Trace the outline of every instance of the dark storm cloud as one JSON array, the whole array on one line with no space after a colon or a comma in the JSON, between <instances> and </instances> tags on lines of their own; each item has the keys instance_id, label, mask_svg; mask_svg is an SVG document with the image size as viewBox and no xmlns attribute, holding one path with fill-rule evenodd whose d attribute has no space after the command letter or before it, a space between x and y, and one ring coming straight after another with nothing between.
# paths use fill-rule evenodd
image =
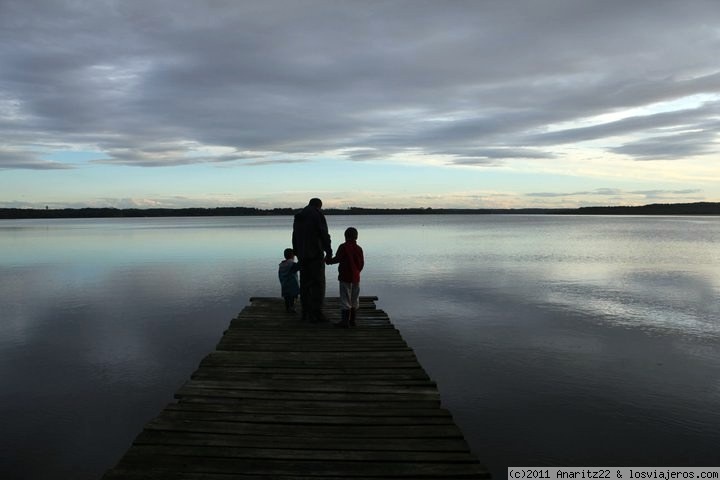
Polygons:
<instances>
[{"instance_id":1,"label":"dark storm cloud","mask_svg":"<svg viewBox=\"0 0 720 480\"><path fill-rule=\"evenodd\" d=\"M607 149L642 160L675 158L712 151L716 140L707 127L718 118L717 103L634 117L589 127L548 130L549 125L570 124L591 117L702 94L720 95L720 70L715 59L720 48L720 5L713 1L579 2L572 0L489 2L463 1L222 1L4 0L0 5L0 126L7 149L29 152L59 144L88 146L104 152L102 162L142 166L161 166L194 163L257 163L297 161L342 150L348 160L385 159L403 153L444 155L450 163L487 165L519 158L551 159L550 146L635 134L640 136ZM31 153L1 164L6 168L36 168L43 162ZM199 154L197 146L222 147L238 153ZM692 146L688 133L658 131L680 125L698 133ZM158 144L175 151L151 151Z\"/></svg>"}]
</instances>

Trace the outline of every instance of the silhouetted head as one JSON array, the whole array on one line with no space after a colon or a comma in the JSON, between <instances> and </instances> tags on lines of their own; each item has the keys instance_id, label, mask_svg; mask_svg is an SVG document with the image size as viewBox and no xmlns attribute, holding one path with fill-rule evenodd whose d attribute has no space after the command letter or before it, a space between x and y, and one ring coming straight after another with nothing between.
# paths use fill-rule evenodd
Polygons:
<instances>
[{"instance_id":1,"label":"silhouetted head","mask_svg":"<svg viewBox=\"0 0 720 480\"><path fill-rule=\"evenodd\" d=\"M357 240L358 236L358 232L356 228L352 227L350 227L345 230L344 235L346 240Z\"/></svg>"},{"instance_id":2,"label":"silhouetted head","mask_svg":"<svg viewBox=\"0 0 720 480\"><path fill-rule=\"evenodd\" d=\"M294 250L291 248L286 248L284 251L284 258L287 259L293 259L295 255Z\"/></svg>"},{"instance_id":3,"label":"silhouetted head","mask_svg":"<svg viewBox=\"0 0 720 480\"><path fill-rule=\"evenodd\" d=\"M315 207L319 209L322 208L322 203L321 199L317 198L313 198L309 200L309 205Z\"/></svg>"}]
</instances>

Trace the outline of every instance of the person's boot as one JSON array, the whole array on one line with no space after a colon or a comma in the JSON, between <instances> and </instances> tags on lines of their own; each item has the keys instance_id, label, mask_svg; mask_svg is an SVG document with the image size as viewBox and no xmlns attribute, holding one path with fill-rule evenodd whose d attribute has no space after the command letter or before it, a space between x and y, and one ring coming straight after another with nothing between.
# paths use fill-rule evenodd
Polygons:
<instances>
[{"instance_id":1,"label":"person's boot","mask_svg":"<svg viewBox=\"0 0 720 480\"><path fill-rule=\"evenodd\" d=\"M324 322L328 322L329 321L321 309L316 309L318 310L313 311L311 322L316 323Z\"/></svg>"},{"instance_id":2,"label":"person's boot","mask_svg":"<svg viewBox=\"0 0 720 480\"><path fill-rule=\"evenodd\" d=\"M350 324L349 321L350 314L350 310L341 310L341 321L337 323L333 325L340 328L349 328Z\"/></svg>"},{"instance_id":3,"label":"person's boot","mask_svg":"<svg viewBox=\"0 0 720 480\"><path fill-rule=\"evenodd\" d=\"M304 297L301 294L300 299L300 304L301 312L300 321L303 322L309 322L310 320L310 314L309 309Z\"/></svg>"},{"instance_id":4,"label":"person's boot","mask_svg":"<svg viewBox=\"0 0 720 480\"><path fill-rule=\"evenodd\" d=\"M353 308L354 309L349 310L349 320L348 322L350 327L356 327L356 317L357 309Z\"/></svg>"},{"instance_id":5,"label":"person's boot","mask_svg":"<svg viewBox=\"0 0 720 480\"><path fill-rule=\"evenodd\" d=\"M301 319L300 317L301 322L311 322L312 320L312 316L310 311L307 307L307 305L302 305L301 303Z\"/></svg>"}]
</instances>

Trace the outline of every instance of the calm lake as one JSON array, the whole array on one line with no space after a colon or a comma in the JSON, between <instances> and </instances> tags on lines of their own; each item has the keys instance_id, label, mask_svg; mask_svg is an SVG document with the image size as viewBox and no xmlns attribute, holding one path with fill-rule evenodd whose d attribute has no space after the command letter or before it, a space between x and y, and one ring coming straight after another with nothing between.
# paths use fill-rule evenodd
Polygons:
<instances>
[{"instance_id":1,"label":"calm lake","mask_svg":"<svg viewBox=\"0 0 720 480\"><path fill-rule=\"evenodd\" d=\"M419 216L328 216L334 248L347 226L356 226L366 259L360 294L375 295L438 385L444 401L479 458L501 479L509 466L718 466L720 457L720 217L635 217L427 215ZM207 217L199 218L0 220L0 479L96 479L117 461L146 423L160 411L216 343L229 322L253 296L280 296L276 268L291 240L291 217ZM335 267L328 268L328 295L336 296Z\"/></svg>"}]
</instances>

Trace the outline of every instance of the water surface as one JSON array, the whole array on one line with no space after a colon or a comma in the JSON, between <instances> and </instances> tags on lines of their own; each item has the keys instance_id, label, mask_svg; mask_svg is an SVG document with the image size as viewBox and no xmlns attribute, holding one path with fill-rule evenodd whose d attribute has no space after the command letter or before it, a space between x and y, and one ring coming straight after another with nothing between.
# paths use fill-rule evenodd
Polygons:
<instances>
[{"instance_id":1,"label":"water surface","mask_svg":"<svg viewBox=\"0 0 720 480\"><path fill-rule=\"evenodd\" d=\"M439 386L443 398L479 458L501 479L508 465L618 465L673 466L716 465L720 427L720 217L435 216L328 216L335 247L347 226L357 226L366 257L361 293L376 296ZM251 296L278 296L277 265L290 241L291 217L213 217L79 220L17 220L0 222L0 473L3 479L68 478L93 480L113 465L147 421L156 415L219 339L223 330ZM329 294L335 295L334 270L328 270Z\"/></svg>"}]
</instances>

